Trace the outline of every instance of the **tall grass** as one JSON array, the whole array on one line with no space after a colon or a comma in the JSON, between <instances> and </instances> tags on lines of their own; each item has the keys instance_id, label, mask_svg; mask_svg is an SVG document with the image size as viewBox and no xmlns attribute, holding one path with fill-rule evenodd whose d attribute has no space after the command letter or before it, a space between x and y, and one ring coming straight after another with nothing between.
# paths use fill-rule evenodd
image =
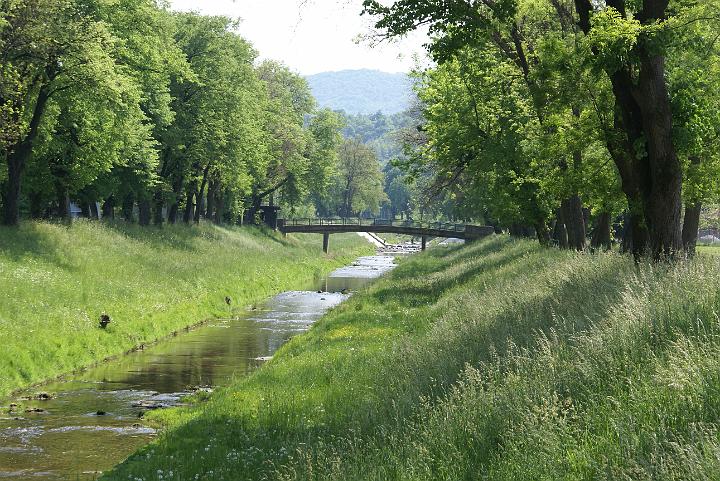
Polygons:
<instances>
[{"instance_id":1,"label":"tall grass","mask_svg":"<svg viewBox=\"0 0 720 481\"><path fill-rule=\"evenodd\" d=\"M170 469L174 479L265 480L676 479L720 479L720 258L707 256L687 264L636 267L630 259L616 254L588 255L542 249L533 243L498 237L465 247L433 250L403 263L394 273L335 310L305 335L293 339L263 369L215 394L208 403L189 409L158 413L154 419L167 427L164 436L109 474L104 479L166 479Z\"/></svg>"},{"instance_id":2,"label":"tall grass","mask_svg":"<svg viewBox=\"0 0 720 481\"><path fill-rule=\"evenodd\" d=\"M70 226L47 223L25 223L18 229L0 228L0 293L0 397L13 390L87 365L165 336L174 331L214 316L227 316L282 290L308 287L314 278L369 251L371 247L356 236L334 236L332 255L324 256L317 236L283 237L263 230L231 228L204 225L199 227L167 226L161 229L80 221ZM113 320L106 330L97 328L101 313L109 314ZM232 298L230 307L225 302L225 296Z\"/></svg>"}]
</instances>

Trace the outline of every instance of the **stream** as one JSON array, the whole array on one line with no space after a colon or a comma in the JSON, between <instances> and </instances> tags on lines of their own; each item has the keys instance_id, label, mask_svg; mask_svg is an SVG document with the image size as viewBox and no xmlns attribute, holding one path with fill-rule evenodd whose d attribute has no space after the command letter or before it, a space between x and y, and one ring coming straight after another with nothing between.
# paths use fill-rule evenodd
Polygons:
<instances>
[{"instance_id":1,"label":"stream","mask_svg":"<svg viewBox=\"0 0 720 481\"><path fill-rule=\"evenodd\" d=\"M41 391L50 395L48 400L16 401L24 408L39 408L42 412L9 412L6 406L0 412L0 480L93 480L157 436L154 430L142 424L141 416L146 410L179 405L185 396L198 389L211 391L213 387L226 385L235 377L246 375L258 367L291 337L308 329L331 308L346 300L351 293L394 268L393 255L379 255L359 258L353 265L338 269L311 290L284 292L236 318L215 320L195 329L136 352L30 391L26 395L34 396Z\"/></svg>"}]
</instances>

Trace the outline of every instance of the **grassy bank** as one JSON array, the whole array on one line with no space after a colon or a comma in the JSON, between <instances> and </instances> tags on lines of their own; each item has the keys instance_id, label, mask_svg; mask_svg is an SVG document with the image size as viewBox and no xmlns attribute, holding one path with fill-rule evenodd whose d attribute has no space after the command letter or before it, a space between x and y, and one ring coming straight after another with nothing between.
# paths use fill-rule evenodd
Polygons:
<instances>
[{"instance_id":1,"label":"grassy bank","mask_svg":"<svg viewBox=\"0 0 720 481\"><path fill-rule=\"evenodd\" d=\"M322 255L322 241L317 235L285 237L257 229L222 228L218 226L146 228L121 224L77 222L70 227L59 224L25 223L18 229L0 228L0 336L3 346L0 352L0 395L123 352L214 316L226 316L282 290L302 288L332 268L348 262L372 248L356 235L333 236L332 254ZM104 312L111 316L112 322L106 330L98 329L99 316ZM231 297L231 306L226 305L225 296Z\"/></svg>"},{"instance_id":2,"label":"grassy bank","mask_svg":"<svg viewBox=\"0 0 720 481\"><path fill-rule=\"evenodd\" d=\"M636 267L630 259L615 254L585 255L542 249L534 243L498 237L465 247L438 248L404 262L394 273L330 313L307 334L293 339L261 370L212 396L209 402L190 409L156 413L156 420L166 425L165 435L103 478L117 480L171 479L176 480L328 480L719 479L720 465L720 258L707 256L680 266Z\"/></svg>"}]
</instances>

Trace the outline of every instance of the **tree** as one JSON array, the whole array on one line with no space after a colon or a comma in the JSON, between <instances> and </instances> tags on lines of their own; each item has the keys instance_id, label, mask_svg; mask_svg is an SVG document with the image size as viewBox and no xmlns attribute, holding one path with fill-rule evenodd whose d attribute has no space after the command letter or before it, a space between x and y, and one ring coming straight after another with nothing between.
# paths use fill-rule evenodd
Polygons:
<instances>
[{"instance_id":1,"label":"tree","mask_svg":"<svg viewBox=\"0 0 720 481\"><path fill-rule=\"evenodd\" d=\"M428 25L435 40L429 47L439 61L444 62L464 48L492 44L500 54L517 66L527 86L529 95L545 134L553 132L553 125L547 123L548 115L557 114L562 105L579 119L584 118L583 111L591 103L599 118L597 125L617 170L630 212L634 253L638 258L648 250L657 259L673 255L680 247L681 196L683 181L683 164L677 138L678 122L674 120L667 71L667 56L677 55L681 50L674 42L703 22L712 22L716 2L682 3L669 7L668 0L647 0L640 5L619 0L600 2L576 0L572 7L560 0L530 2L518 0L436 1L421 2L400 0L386 4L372 0L364 0L364 12L378 17L377 27L390 36L401 35L421 25ZM584 92L579 98L565 100L562 93L578 90L553 88L567 71L574 80L579 74L593 78L600 89ZM554 12L552 23L532 21L543 17L543 12ZM605 97L605 91L610 92L612 103L609 108L596 100ZM564 45L557 40L566 40L564 49L547 49L553 45Z\"/></svg>"},{"instance_id":2,"label":"tree","mask_svg":"<svg viewBox=\"0 0 720 481\"><path fill-rule=\"evenodd\" d=\"M19 221L20 194L23 173L37 143L41 125L51 99L60 93L72 89L90 89L105 82L112 86L117 71L110 54L112 38L105 25L89 13L97 5L92 1L83 2L67 0L28 0L3 3L3 27L0 32L3 49L0 55L0 70L3 74L0 103L3 107L2 143L0 147L7 166L7 177L2 186L3 224L16 225Z\"/></svg>"},{"instance_id":3,"label":"tree","mask_svg":"<svg viewBox=\"0 0 720 481\"><path fill-rule=\"evenodd\" d=\"M315 104L307 83L304 79L277 62L265 61L258 68L258 75L265 85L268 95L268 103L264 119L266 132L268 133L268 156L253 166L252 174L254 179L249 198L245 218L247 222L254 223L259 209L264 199L270 196L274 203L274 194L283 188L287 204L297 203L304 194L308 179L309 162L307 154L313 151L308 148L311 141L311 133L304 129L305 117L314 112Z\"/></svg>"},{"instance_id":4,"label":"tree","mask_svg":"<svg viewBox=\"0 0 720 481\"><path fill-rule=\"evenodd\" d=\"M335 183L336 189L336 211L340 216L349 217L365 212L377 213L381 204L386 199L383 190L383 178L379 163L373 150L366 146L356 139L347 139L340 148L338 171L338 176Z\"/></svg>"}]
</instances>

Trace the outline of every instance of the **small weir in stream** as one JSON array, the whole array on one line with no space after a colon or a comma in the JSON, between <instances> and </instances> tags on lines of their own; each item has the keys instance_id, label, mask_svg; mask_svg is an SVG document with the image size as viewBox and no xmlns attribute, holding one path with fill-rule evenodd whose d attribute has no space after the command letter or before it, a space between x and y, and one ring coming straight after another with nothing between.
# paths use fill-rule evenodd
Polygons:
<instances>
[{"instance_id":1,"label":"small weir in stream","mask_svg":"<svg viewBox=\"0 0 720 481\"><path fill-rule=\"evenodd\" d=\"M141 414L149 409L178 405L184 396L198 389L211 391L213 387L228 384L232 377L245 375L255 369L290 338L306 330L328 310L346 300L351 293L394 268L394 258L390 254L359 258L353 265L336 270L311 291L294 291L281 293L238 318L217 320L147 348L44 386L28 393L33 396L39 390L51 394L51 399L17 401L23 408L10 412L5 402L0 413L0 480L77 480L94 479L152 440L156 434L154 430L142 424ZM25 408L38 408L41 412L26 412Z\"/></svg>"}]
</instances>

